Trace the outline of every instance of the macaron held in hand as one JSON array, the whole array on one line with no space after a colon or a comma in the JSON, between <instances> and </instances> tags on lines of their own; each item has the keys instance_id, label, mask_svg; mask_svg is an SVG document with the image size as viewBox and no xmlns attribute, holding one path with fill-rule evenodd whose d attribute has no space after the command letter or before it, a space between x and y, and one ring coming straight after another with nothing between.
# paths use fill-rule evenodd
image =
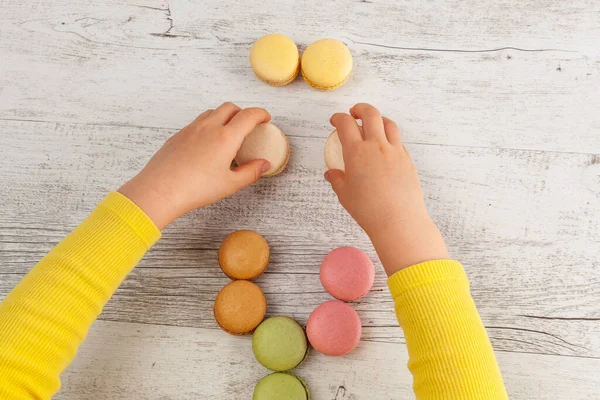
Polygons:
<instances>
[{"instance_id":1,"label":"macaron held in hand","mask_svg":"<svg viewBox=\"0 0 600 400\"><path fill-rule=\"evenodd\" d=\"M288 163L290 155L290 149L288 139L279 128L270 123L264 123L256 126L244 140L235 157L235 161L238 165L242 166L255 160L262 159L269 161L270 165L269 169L263 172L261 176L273 176L282 172Z\"/></svg>"},{"instance_id":2,"label":"macaron held in hand","mask_svg":"<svg viewBox=\"0 0 600 400\"><path fill-rule=\"evenodd\" d=\"M334 130L329 136L325 143L324 154L325 163L328 169L337 169L343 171L345 170L345 165L343 157L343 151L342 147L337 130Z\"/></svg>"},{"instance_id":3,"label":"macaron held in hand","mask_svg":"<svg viewBox=\"0 0 600 400\"><path fill-rule=\"evenodd\" d=\"M325 143L325 147L324 152L325 163L328 169L335 169L345 171L345 164L343 151L343 147L337 130L336 128L329 136ZM361 135L364 135L364 131L361 125L357 125Z\"/></svg>"}]
</instances>

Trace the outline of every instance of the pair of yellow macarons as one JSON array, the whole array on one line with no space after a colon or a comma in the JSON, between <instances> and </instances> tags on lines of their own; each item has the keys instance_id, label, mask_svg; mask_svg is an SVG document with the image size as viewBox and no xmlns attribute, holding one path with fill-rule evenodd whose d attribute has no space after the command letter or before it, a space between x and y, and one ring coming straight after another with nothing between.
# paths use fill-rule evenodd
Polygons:
<instances>
[{"instance_id":1,"label":"pair of yellow macarons","mask_svg":"<svg viewBox=\"0 0 600 400\"><path fill-rule=\"evenodd\" d=\"M301 58L297 46L293 40L282 34L268 34L258 39L253 45L250 52L250 64L256 76L264 82L274 86L283 86L293 81L300 72L307 83L312 87L318 90L325 91L333 90L343 85L348 79L353 68L352 56L347 46L338 40L332 39L321 39L307 46Z\"/></svg>"}]
</instances>

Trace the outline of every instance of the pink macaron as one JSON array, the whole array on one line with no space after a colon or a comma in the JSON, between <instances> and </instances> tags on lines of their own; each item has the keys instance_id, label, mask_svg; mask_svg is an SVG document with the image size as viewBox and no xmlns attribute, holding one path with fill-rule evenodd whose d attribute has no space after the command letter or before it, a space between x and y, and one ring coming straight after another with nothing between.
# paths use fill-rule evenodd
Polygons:
<instances>
[{"instance_id":1,"label":"pink macaron","mask_svg":"<svg viewBox=\"0 0 600 400\"><path fill-rule=\"evenodd\" d=\"M331 251L324 259L321 265L320 274L320 279L323 286L331 295L340 300L347 301L353 301L367 294L373 285L374 279L374 267L372 262L366 253L354 247L340 247Z\"/></svg>"},{"instance_id":2,"label":"pink macaron","mask_svg":"<svg viewBox=\"0 0 600 400\"><path fill-rule=\"evenodd\" d=\"M314 349L326 355L335 356L341 356L350 353L357 345L360 340L362 330L360 318L355 310L348 304L340 301L333 300L324 303L320 305L313 311L309 317L306 328L307 336Z\"/></svg>"}]
</instances>

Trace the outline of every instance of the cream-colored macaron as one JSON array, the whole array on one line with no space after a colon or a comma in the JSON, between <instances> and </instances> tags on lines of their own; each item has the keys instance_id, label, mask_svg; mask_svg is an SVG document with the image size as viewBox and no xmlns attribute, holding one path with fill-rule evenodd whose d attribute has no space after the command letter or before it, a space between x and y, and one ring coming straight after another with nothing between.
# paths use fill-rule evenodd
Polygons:
<instances>
[{"instance_id":1,"label":"cream-colored macaron","mask_svg":"<svg viewBox=\"0 0 600 400\"><path fill-rule=\"evenodd\" d=\"M288 141L286 137L280 129L271 123L263 123L256 126L252 132L246 137L235 158L236 164L242 165L256 159L266 159L270 164L270 168L261 175L265 176L273 176L278 174L283 171L288 162L290 154L290 149Z\"/></svg>"},{"instance_id":2,"label":"cream-colored macaron","mask_svg":"<svg viewBox=\"0 0 600 400\"><path fill-rule=\"evenodd\" d=\"M325 158L325 162L328 169L338 169L344 171L345 167L343 156L342 146L336 129L330 135L326 141L325 146L324 154Z\"/></svg>"},{"instance_id":3,"label":"cream-colored macaron","mask_svg":"<svg viewBox=\"0 0 600 400\"><path fill-rule=\"evenodd\" d=\"M302 55L301 64L302 75L307 83L315 89L325 91L333 90L343 85L348 79L352 70L353 64L352 56L347 46L338 40L332 39L320 39L308 46Z\"/></svg>"},{"instance_id":4,"label":"cream-colored macaron","mask_svg":"<svg viewBox=\"0 0 600 400\"><path fill-rule=\"evenodd\" d=\"M275 86L282 86L287 84L294 80L298 74L300 69L300 58L298 49L294 41L282 34L268 34L258 39L251 48L250 55L250 64L257 77L266 83Z\"/></svg>"}]
</instances>

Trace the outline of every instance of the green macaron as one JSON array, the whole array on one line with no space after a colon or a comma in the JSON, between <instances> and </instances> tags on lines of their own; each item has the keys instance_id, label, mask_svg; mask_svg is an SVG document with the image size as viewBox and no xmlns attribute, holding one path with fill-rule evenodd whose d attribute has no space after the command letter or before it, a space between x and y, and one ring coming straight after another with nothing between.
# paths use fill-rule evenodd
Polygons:
<instances>
[{"instance_id":1,"label":"green macaron","mask_svg":"<svg viewBox=\"0 0 600 400\"><path fill-rule=\"evenodd\" d=\"M260 324L253 334L252 345L254 354L258 362L268 369L275 371L288 371L298 366L306 357L308 350L308 343L305 332L301 325L291 318L283 316L277 316L268 318Z\"/></svg>"},{"instance_id":2,"label":"green macaron","mask_svg":"<svg viewBox=\"0 0 600 400\"><path fill-rule=\"evenodd\" d=\"M290 373L285 373L277 372L266 376L258 382L254 390L252 400L310 400L310 394L306 383L300 378Z\"/></svg>"}]
</instances>

